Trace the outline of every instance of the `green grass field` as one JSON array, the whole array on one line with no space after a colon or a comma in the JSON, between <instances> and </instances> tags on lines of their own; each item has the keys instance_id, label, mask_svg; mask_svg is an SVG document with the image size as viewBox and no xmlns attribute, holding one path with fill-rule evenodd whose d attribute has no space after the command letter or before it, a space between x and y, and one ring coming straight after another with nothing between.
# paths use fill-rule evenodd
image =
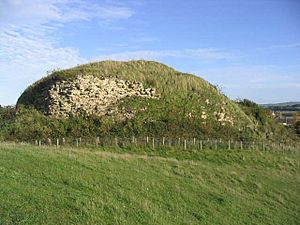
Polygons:
<instances>
[{"instance_id":1,"label":"green grass field","mask_svg":"<svg viewBox=\"0 0 300 225\"><path fill-rule=\"evenodd\" d=\"M300 225L300 155L295 153L247 151L216 151L210 150L199 152L185 152L173 150L147 150L139 151L135 149L76 149L68 148L60 149L8 144L2 143L0 147L0 224L116 224L124 225L145 224L219 224L238 225L245 224L262 225L266 224L275 225Z\"/></svg>"}]
</instances>

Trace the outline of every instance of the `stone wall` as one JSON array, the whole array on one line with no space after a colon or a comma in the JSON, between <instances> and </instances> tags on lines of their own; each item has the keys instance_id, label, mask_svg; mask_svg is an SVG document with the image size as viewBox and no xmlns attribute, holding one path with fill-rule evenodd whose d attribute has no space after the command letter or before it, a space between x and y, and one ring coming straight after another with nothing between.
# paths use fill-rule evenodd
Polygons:
<instances>
[{"instance_id":1,"label":"stone wall","mask_svg":"<svg viewBox=\"0 0 300 225\"><path fill-rule=\"evenodd\" d=\"M142 83L114 78L99 78L91 75L85 76L80 75L76 77L78 78L71 81L65 80L54 83L45 89L42 94L43 98L43 104L39 105L39 108L46 114L55 117L67 117L71 115L77 115L83 113L89 115L105 115L112 109L117 110L116 106L119 101L125 98L133 96L137 96L145 98L159 98L159 95L155 93L155 89L149 88L145 89Z\"/></svg>"}]
</instances>

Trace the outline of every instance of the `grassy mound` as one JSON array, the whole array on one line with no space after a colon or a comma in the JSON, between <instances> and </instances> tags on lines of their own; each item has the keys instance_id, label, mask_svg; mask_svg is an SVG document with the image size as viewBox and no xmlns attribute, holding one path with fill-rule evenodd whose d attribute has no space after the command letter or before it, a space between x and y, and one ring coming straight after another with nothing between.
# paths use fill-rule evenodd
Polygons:
<instances>
[{"instance_id":1,"label":"grassy mound","mask_svg":"<svg viewBox=\"0 0 300 225\"><path fill-rule=\"evenodd\" d=\"M295 154L270 152L246 151L212 151L192 152L197 156L192 160L185 157L180 150L167 153L168 157L164 157L164 152L151 152L152 157L146 154L118 153L113 149L92 150L84 149L71 149L39 148L30 146L14 145L1 143L0 151L0 224L144 224L207 224L238 225L242 224L281 225L286 224L290 225L299 224L300 206L300 156ZM127 152L140 151L132 149L126 149Z\"/></svg>"},{"instance_id":2,"label":"grassy mound","mask_svg":"<svg viewBox=\"0 0 300 225\"><path fill-rule=\"evenodd\" d=\"M78 66L67 70L55 71L27 88L18 100L19 116L8 130L8 136L23 140L27 140L39 138L57 137L104 136L133 136L179 137L205 139L205 138L241 140L249 141L263 139L280 142L290 142L296 140L296 136L286 128L275 123L270 111L265 110L253 103L238 104L225 96L214 86L194 75L180 72L158 62L140 60L127 62L111 61L103 61ZM62 81L67 82L75 79L79 76L91 75L97 77L106 77L117 78L134 82L141 82L145 88L155 88L160 97L159 99L153 99L138 97L128 97L117 103L120 113L102 116L88 115L77 116L67 119L48 118L35 110L39 108L40 103L45 100L40 96L43 90L51 84ZM122 112L127 112L135 116L125 119L121 116ZM25 111L22 106L26 106Z\"/></svg>"},{"instance_id":3,"label":"grassy mound","mask_svg":"<svg viewBox=\"0 0 300 225\"><path fill-rule=\"evenodd\" d=\"M127 62L107 61L92 63L61 71L56 71L28 87L18 100L18 105L32 106L37 108L40 99L39 93L50 83L55 83L62 80L66 81L74 79L79 75L92 75L98 77L109 77L132 81L141 82L147 88L155 88L157 92L161 97L158 99L146 99L139 97L130 97L119 103L118 107L123 109L123 111L134 113L134 118L125 121L121 119L119 115L102 118L102 122L109 125L108 130L101 133L107 133L124 136L133 135L153 135L158 136L162 135L169 136L191 136L214 137L219 138L223 137L232 138L254 138L259 137L255 124L241 109L238 105L219 92L217 88L210 84L206 81L194 75L179 72L165 65L156 62L148 61L131 61Z\"/></svg>"}]
</instances>

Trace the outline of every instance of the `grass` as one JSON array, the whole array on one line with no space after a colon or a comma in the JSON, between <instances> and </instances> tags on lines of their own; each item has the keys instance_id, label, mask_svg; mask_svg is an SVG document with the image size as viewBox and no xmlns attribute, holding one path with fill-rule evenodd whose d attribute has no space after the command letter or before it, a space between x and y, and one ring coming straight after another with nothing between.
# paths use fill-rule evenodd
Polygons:
<instances>
[{"instance_id":1,"label":"grass","mask_svg":"<svg viewBox=\"0 0 300 225\"><path fill-rule=\"evenodd\" d=\"M300 154L288 153L251 151L215 151L211 150L187 152L177 151L164 152L160 150L139 152L135 149L103 149L41 148L25 145L17 145L1 143L0 151L0 224L143 224L226 224L230 225L241 224L253 224L288 225L299 224L300 218Z\"/></svg>"}]
</instances>

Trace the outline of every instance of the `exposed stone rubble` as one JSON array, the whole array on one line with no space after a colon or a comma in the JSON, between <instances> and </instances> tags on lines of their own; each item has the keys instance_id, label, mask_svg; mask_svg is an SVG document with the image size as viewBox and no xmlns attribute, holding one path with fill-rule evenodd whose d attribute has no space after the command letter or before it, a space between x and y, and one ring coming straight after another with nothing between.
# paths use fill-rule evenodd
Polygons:
<instances>
[{"instance_id":1,"label":"exposed stone rubble","mask_svg":"<svg viewBox=\"0 0 300 225\"><path fill-rule=\"evenodd\" d=\"M45 90L45 105L40 105L41 109L45 114L56 117L67 117L71 115L77 115L83 113L89 115L104 115L113 113L114 110L117 110L116 104L122 99L127 97L136 96L147 98L160 98L153 88L144 88L142 83L106 77L99 78L92 75L79 75L76 79L71 81L65 80L55 83Z\"/></svg>"},{"instance_id":2,"label":"exposed stone rubble","mask_svg":"<svg viewBox=\"0 0 300 225\"><path fill-rule=\"evenodd\" d=\"M225 109L222 105L220 112L214 112L214 114L219 122L221 122L221 125L223 126L227 125L225 124L228 123L232 125L233 125L233 119L229 117L226 113Z\"/></svg>"}]
</instances>

